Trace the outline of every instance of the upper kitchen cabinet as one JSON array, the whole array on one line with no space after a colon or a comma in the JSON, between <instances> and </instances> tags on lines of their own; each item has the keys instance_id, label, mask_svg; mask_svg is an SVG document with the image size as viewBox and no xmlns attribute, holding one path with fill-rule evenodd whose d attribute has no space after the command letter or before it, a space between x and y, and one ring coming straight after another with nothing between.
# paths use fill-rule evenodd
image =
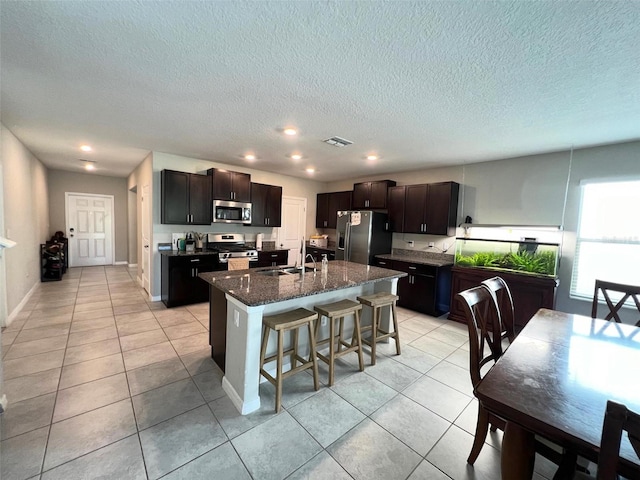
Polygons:
<instances>
[{"instance_id":1,"label":"upper kitchen cabinet","mask_svg":"<svg viewBox=\"0 0 640 480\"><path fill-rule=\"evenodd\" d=\"M189 224L204 225L212 223L211 178L208 176L170 170L162 170L161 175L161 199L162 203L161 216L161 224L178 224L182 225Z\"/></svg>"},{"instance_id":2,"label":"upper kitchen cabinet","mask_svg":"<svg viewBox=\"0 0 640 480\"><path fill-rule=\"evenodd\" d=\"M317 194L316 227L319 228L330 228L335 229L337 226L337 211L351 210L352 196L352 191L344 191L342 192L334 192Z\"/></svg>"},{"instance_id":3,"label":"upper kitchen cabinet","mask_svg":"<svg viewBox=\"0 0 640 480\"><path fill-rule=\"evenodd\" d=\"M393 232L404 232L405 205L405 196L406 186L395 186L388 189L388 220L389 224L388 229Z\"/></svg>"},{"instance_id":4,"label":"upper kitchen cabinet","mask_svg":"<svg viewBox=\"0 0 640 480\"><path fill-rule=\"evenodd\" d=\"M215 200L224 200L251 203L251 179L250 174L248 174L220 169L210 169L206 172L212 177L212 198Z\"/></svg>"},{"instance_id":5,"label":"upper kitchen cabinet","mask_svg":"<svg viewBox=\"0 0 640 480\"><path fill-rule=\"evenodd\" d=\"M252 209L252 226L257 226L280 227L281 223L282 195L282 187L256 183L251 183L250 186Z\"/></svg>"},{"instance_id":6,"label":"upper kitchen cabinet","mask_svg":"<svg viewBox=\"0 0 640 480\"><path fill-rule=\"evenodd\" d=\"M387 202L388 188L391 187L396 186L396 182L389 180L378 181L366 182L354 184L352 209L387 209Z\"/></svg>"},{"instance_id":7,"label":"upper kitchen cabinet","mask_svg":"<svg viewBox=\"0 0 640 480\"><path fill-rule=\"evenodd\" d=\"M421 233L425 234L455 236L455 232L459 189L459 184L452 182L444 182L440 183L415 185L406 185L405 193L404 227L402 231L406 233Z\"/></svg>"}]
</instances>

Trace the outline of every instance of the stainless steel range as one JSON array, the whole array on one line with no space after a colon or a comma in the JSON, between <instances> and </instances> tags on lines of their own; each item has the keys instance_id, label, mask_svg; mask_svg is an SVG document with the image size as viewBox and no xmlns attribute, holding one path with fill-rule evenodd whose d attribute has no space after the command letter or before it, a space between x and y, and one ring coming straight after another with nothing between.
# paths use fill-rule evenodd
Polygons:
<instances>
[{"instance_id":1,"label":"stainless steel range","mask_svg":"<svg viewBox=\"0 0 640 480\"><path fill-rule=\"evenodd\" d=\"M244 234L232 233L227 233L219 234L209 233L207 236L207 250L218 250L218 255L219 263L226 264L229 258L248 258L251 263L258 261L258 253L255 247L245 245L245 238Z\"/></svg>"}]
</instances>

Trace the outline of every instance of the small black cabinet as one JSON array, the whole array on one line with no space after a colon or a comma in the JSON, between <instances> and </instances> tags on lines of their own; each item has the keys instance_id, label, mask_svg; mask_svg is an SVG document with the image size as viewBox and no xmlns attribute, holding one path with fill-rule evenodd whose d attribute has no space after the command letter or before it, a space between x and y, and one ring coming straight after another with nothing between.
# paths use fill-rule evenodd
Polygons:
<instances>
[{"instance_id":1,"label":"small black cabinet","mask_svg":"<svg viewBox=\"0 0 640 480\"><path fill-rule=\"evenodd\" d=\"M328 261L335 260L335 250L326 249L318 247L310 246L306 246L306 253L311 255L316 262L322 262L322 256L326 253Z\"/></svg>"},{"instance_id":2,"label":"small black cabinet","mask_svg":"<svg viewBox=\"0 0 640 480\"><path fill-rule=\"evenodd\" d=\"M258 267L265 267L282 265L286 265L288 262L288 250L271 250L267 251L258 251L258 260L255 266Z\"/></svg>"},{"instance_id":3,"label":"small black cabinet","mask_svg":"<svg viewBox=\"0 0 640 480\"><path fill-rule=\"evenodd\" d=\"M215 200L224 200L242 202L251 202L251 179L250 174L243 173L220 169L210 169L206 172L212 179L212 198Z\"/></svg>"},{"instance_id":4,"label":"small black cabinet","mask_svg":"<svg viewBox=\"0 0 640 480\"><path fill-rule=\"evenodd\" d=\"M251 183L252 220L251 225L255 226L281 227L282 196L282 187L256 183Z\"/></svg>"},{"instance_id":5,"label":"small black cabinet","mask_svg":"<svg viewBox=\"0 0 640 480\"><path fill-rule=\"evenodd\" d=\"M398 280L398 305L405 308L435 316L441 315L449 310L449 303L451 287L451 265L437 266L394 260L376 258L375 265L381 267L409 273Z\"/></svg>"},{"instance_id":6,"label":"small black cabinet","mask_svg":"<svg viewBox=\"0 0 640 480\"><path fill-rule=\"evenodd\" d=\"M161 198L162 202L161 217L161 224L176 224L185 225L189 224L206 225L212 223L211 180L209 176L169 170L162 170L161 175Z\"/></svg>"},{"instance_id":7,"label":"small black cabinet","mask_svg":"<svg viewBox=\"0 0 640 480\"><path fill-rule=\"evenodd\" d=\"M194 255L162 255L161 268L161 300L168 307L204 302L208 300L209 292L208 283L198 277L199 273L219 270L219 263L216 255Z\"/></svg>"},{"instance_id":8,"label":"small black cabinet","mask_svg":"<svg viewBox=\"0 0 640 480\"><path fill-rule=\"evenodd\" d=\"M365 182L354 184L353 195L353 209L387 209L387 204L388 188L396 185L396 181L386 180L378 181Z\"/></svg>"},{"instance_id":9,"label":"small black cabinet","mask_svg":"<svg viewBox=\"0 0 640 480\"><path fill-rule=\"evenodd\" d=\"M317 194L316 224L316 228L331 228L335 229L337 226L337 212L340 211L350 210L352 202L352 191L343 191L341 192L333 192Z\"/></svg>"}]
</instances>

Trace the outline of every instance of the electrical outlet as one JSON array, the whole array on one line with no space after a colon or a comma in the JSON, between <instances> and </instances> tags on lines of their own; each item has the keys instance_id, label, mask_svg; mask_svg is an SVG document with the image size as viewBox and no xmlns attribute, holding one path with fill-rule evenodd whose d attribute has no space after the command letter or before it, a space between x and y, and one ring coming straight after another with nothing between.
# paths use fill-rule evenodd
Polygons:
<instances>
[{"instance_id":1,"label":"electrical outlet","mask_svg":"<svg viewBox=\"0 0 640 480\"><path fill-rule=\"evenodd\" d=\"M433 248L435 247L435 243L433 242L429 242L428 245L429 248Z\"/></svg>"},{"instance_id":2,"label":"electrical outlet","mask_svg":"<svg viewBox=\"0 0 640 480\"><path fill-rule=\"evenodd\" d=\"M413 248L414 246L414 241L408 241L407 244L408 242L408 246Z\"/></svg>"}]
</instances>

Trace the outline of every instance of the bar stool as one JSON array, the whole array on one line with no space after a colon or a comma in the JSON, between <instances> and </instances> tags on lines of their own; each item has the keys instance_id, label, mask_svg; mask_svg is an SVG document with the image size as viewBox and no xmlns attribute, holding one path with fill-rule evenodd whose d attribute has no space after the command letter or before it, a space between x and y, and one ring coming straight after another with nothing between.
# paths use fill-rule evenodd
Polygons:
<instances>
[{"instance_id":1,"label":"bar stool","mask_svg":"<svg viewBox=\"0 0 640 480\"><path fill-rule=\"evenodd\" d=\"M318 318L318 314L302 307L294 310L263 317L263 333L260 357L260 373L271 383L276 387L276 394L275 407L277 414L281 409L282 385L283 379L309 368L313 369L314 388L317 392L319 387L315 337L312 323ZM308 326L310 352L308 361L298 354L298 328ZM270 333L269 329L278 332L277 353L267 358L265 356ZM283 352L284 333L293 329L291 349ZM274 379L264 368L264 364L277 360L276 375ZM282 372L283 357L288 355L291 359L291 369L286 372ZM301 361L301 365L296 366L297 361Z\"/></svg>"},{"instance_id":2,"label":"bar stool","mask_svg":"<svg viewBox=\"0 0 640 480\"><path fill-rule=\"evenodd\" d=\"M360 324L360 312L363 306L357 302L346 299L337 302L315 306L314 309L320 316L316 325L316 336L318 334L322 316L326 316L329 321L329 337L316 343L317 347L329 343L329 357L318 353L319 358L329 365L329 386L334 385L334 363L335 359L354 351L358 352L360 372L364 370L364 365ZM354 329L350 344L343 339L344 325L344 318L350 315L354 315ZM337 339L337 352L336 348L335 321L339 319L339 329ZM343 351L342 347L347 347Z\"/></svg>"},{"instance_id":3,"label":"bar stool","mask_svg":"<svg viewBox=\"0 0 640 480\"><path fill-rule=\"evenodd\" d=\"M356 298L362 305L366 305L372 308L372 322L371 326L362 327L361 332L372 331L370 339L363 338L362 342L370 346L371 350L371 365L375 365L376 361L376 342L389 338L395 338L397 356L401 354L400 340L398 333L398 327L396 307L396 302L399 298L398 296L390 293L383 292L379 292L371 295L359 296ZM380 329L381 309L387 306L391 307L394 332L386 332Z\"/></svg>"}]
</instances>

